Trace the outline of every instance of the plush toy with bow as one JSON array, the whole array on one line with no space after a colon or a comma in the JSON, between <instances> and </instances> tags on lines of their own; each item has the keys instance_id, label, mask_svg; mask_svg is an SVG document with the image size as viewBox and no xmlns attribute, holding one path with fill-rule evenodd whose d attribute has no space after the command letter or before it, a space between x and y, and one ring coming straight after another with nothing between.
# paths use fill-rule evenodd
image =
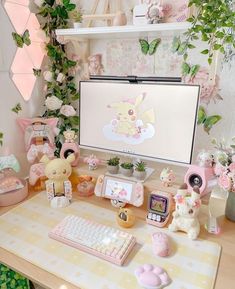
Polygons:
<instances>
[{"instance_id":1,"label":"plush toy with bow","mask_svg":"<svg viewBox=\"0 0 235 289\"><path fill-rule=\"evenodd\" d=\"M201 204L200 196L200 192L198 186L194 186L193 190L190 196L188 196L187 186L185 183L177 192L176 197L175 195L176 208L173 214L173 219L172 223L167 227L172 231L185 231L190 239L194 240L198 237L200 230L200 224L197 217L198 216Z\"/></svg>"}]
</instances>

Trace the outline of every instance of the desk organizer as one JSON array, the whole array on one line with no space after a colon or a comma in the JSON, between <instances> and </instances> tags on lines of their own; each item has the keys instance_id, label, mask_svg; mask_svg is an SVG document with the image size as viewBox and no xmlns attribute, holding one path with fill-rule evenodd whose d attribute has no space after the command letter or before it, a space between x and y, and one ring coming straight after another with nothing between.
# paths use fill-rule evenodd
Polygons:
<instances>
[{"instance_id":1,"label":"desk organizer","mask_svg":"<svg viewBox=\"0 0 235 289\"><path fill-rule=\"evenodd\" d=\"M81 201L75 201L68 207L59 210L52 209L48 203L45 191L21 204L0 217L0 246L16 255L49 272L69 282L82 289L90 289L94 288L99 289L131 289L129 288L141 289L137 282L134 272L140 266L147 262L156 266L163 267L168 273L172 282L166 289L212 289L215 281L221 248L218 244L204 240L190 241L184 233L172 233L165 229L161 229L148 225L143 221L137 221L134 227L125 230L137 237L137 244L126 260L124 266L120 267L98 258L80 251L49 238L47 233L68 214L74 214L110 226L119 228L115 220L116 216L115 212ZM153 253L151 235L155 232L165 232L170 236L173 251L170 257L164 258L155 256Z\"/></svg>"}]
</instances>

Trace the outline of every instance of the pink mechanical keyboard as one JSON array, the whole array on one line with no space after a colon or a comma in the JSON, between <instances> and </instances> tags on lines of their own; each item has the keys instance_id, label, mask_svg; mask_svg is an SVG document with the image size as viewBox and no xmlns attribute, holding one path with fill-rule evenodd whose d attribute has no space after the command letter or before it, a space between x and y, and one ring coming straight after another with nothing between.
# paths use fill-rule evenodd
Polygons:
<instances>
[{"instance_id":1,"label":"pink mechanical keyboard","mask_svg":"<svg viewBox=\"0 0 235 289\"><path fill-rule=\"evenodd\" d=\"M132 235L123 231L110 227L73 215L69 215L62 220L58 225L49 232L49 237L61 242L108 261L118 265L122 265L135 244L137 239Z\"/></svg>"}]
</instances>

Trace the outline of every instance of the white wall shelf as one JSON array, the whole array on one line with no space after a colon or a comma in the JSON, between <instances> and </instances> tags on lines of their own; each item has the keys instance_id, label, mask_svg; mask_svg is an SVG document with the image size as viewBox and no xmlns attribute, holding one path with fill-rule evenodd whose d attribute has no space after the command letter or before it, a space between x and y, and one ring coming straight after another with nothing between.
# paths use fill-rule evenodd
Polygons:
<instances>
[{"instance_id":1,"label":"white wall shelf","mask_svg":"<svg viewBox=\"0 0 235 289\"><path fill-rule=\"evenodd\" d=\"M177 31L185 31L190 27L190 23L186 22L180 22L176 23L167 23L153 24L141 26L128 25L126 26L112 26L102 27L82 28L74 29L76 28L66 29L59 29L55 31L58 36L68 36L77 37L81 39L86 39L123 38L135 38L146 36L150 37L152 36L156 36L156 32Z\"/></svg>"}]
</instances>

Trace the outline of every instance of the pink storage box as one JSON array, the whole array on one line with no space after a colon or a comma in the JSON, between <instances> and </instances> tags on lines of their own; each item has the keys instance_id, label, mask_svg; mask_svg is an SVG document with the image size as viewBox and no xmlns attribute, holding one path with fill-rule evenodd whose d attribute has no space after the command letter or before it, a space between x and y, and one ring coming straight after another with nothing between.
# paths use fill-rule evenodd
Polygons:
<instances>
[{"instance_id":1,"label":"pink storage box","mask_svg":"<svg viewBox=\"0 0 235 289\"><path fill-rule=\"evenodd\" d=\"M23 188L18 189L10 191L5 193L1 193L0 196L0 207L13 205L18 203L25 199L28 195L28 185L27 181L23 180L21 180L22 184L23 184Z\"/></svg>"}]
</instances>

